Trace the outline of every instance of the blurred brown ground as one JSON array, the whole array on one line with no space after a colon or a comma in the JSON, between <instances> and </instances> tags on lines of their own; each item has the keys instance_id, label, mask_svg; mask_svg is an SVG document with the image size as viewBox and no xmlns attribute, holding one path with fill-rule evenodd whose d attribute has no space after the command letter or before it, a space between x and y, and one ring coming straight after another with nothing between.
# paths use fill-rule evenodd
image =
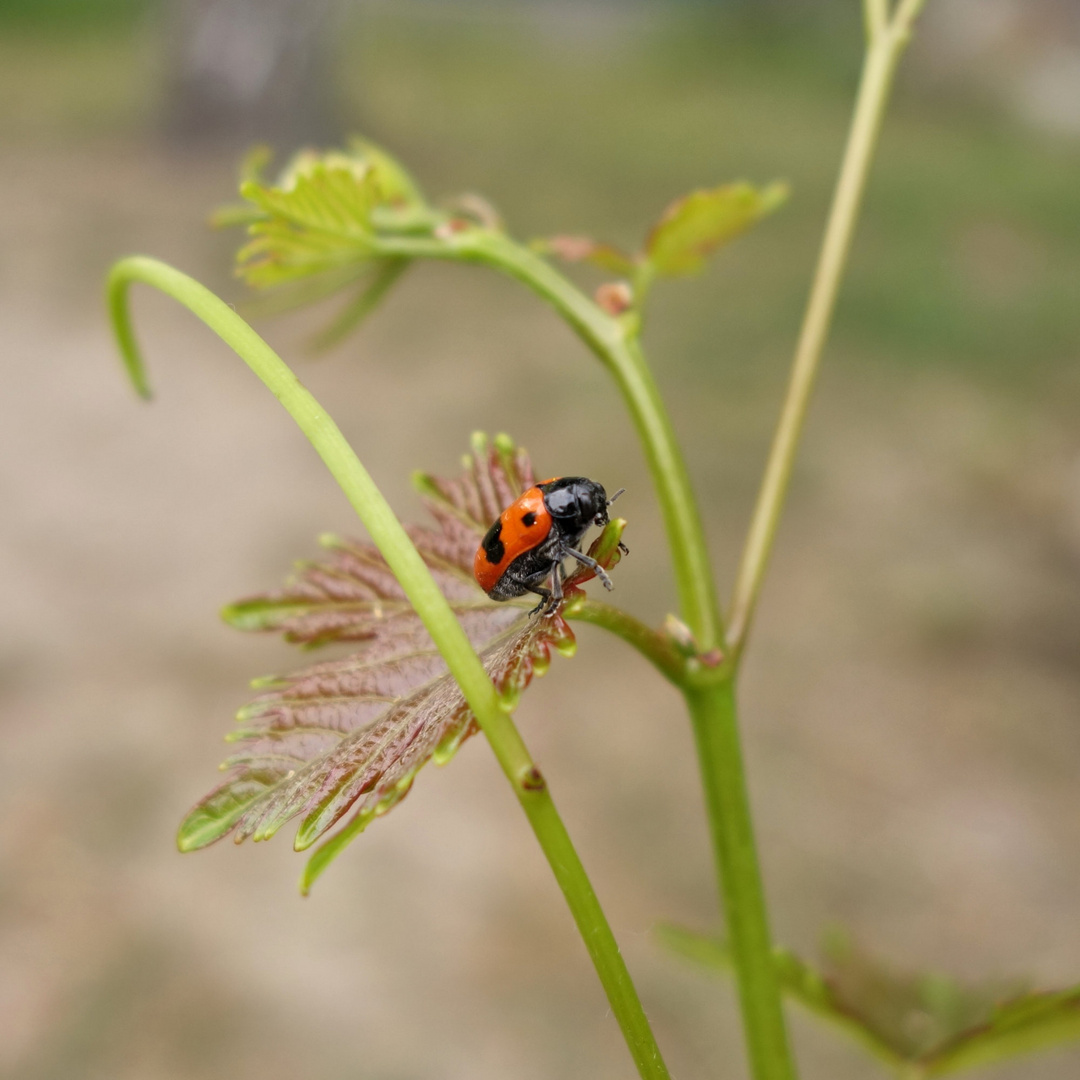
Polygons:
<instances>
[{"instance_id":1,"label":"blurred brown ground","mask_svg":"<svg viewBox=\"0 0 1080 1080\"><path fill-rule=\"evenodd\" d=\"M0 762L0 1075L21 1080L351 1077L375 1080L629 1078L632 1068L559 896L485 744L474 739L446 769L428 768L405 803L369 830L303 901L289 839L178 856L172 838L183 812L213 782L225 732L251 677L301 662L281 644L228 631L214 616L222 602L273 585L325 530L351 531L349 508L278 406L225 348L172 302L141 292L134 302L158 399L141 407L124 385L99 300L109 260L135 250L160 256L236 299L227 264L234 239L204 229L207 209L230 197L241 151L173 151L152 132L153 26L120 43L37 44L9 35L0 144ZM1080 314L1076 143L1018 124L985 98L959 103L934 81L934 39L913 57L881 159L742 686L746 748L773 918L779 939L812 956L822 927L839 922L895 962L978 978L1028 973L1042 986L1080 979ZM377 7L364 24L362 60L344 78L365 128L415 164L429 190L484 189L522 235L596 228L632 240L666 199L699 182L788 175L797 195L791 211L733 248L701 282L659 290L649 329L656 366L691 462L721 573L729 581L773 417L846 115L854 39L843 37L838 75L724 55L699 83L662 57L635 90L636 22L577 19L569 51L547 20L401 18ZM542 472L578 471L624 487L632 557L619 569L617 600L654 623L670 608L671 585L646 473L612 389L568 332L517 286L473 270L428 266L411 273L357 338L317 363L302 354L309 318L261 326L336 417L403 516L416 516L410 469L452 470L472 429L508 430L531 449ZM607 908L675 1077L744 1076L731 988L665 957L648 938L657 920L716 925L714 887L688 730L676 695L620 644L582 627L579 653L533 687L518 714ZM879 1076L875 1063L791 1011L804 1080ZM987 1072L1000 1080L1064 1080L1080 1074L1074 1049ZM937 273L956 290L945 315L918 288Z\"/></svg>"}]
</instances>

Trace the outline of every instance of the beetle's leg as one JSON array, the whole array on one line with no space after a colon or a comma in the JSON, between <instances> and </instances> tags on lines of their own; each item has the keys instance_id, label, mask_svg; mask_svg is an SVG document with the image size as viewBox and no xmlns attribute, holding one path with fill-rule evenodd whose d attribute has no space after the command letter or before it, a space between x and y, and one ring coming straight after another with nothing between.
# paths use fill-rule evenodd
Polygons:
<instances>
[{"instance_id":1,"label":"beetle's leg","mask_svg":"<svg viewBox=\"0 0 1080 1080\"><path fill-rule=\"evenodd\" d=\"M541 586L526 586L527 590L541 597L540 603L529 612L529 616L539 613L552 602L552 592L548 589Z\"/></svg>"},{"instance_id":2,"label":"beetle's leg","mask_svg":"<svg viewBox=\"0 0 1080 1080\"><path fill-rule=\"evenodd\" d=\"M562 566L561 561L554 564L551 580L552 584L551 593L551 602L549 610L554 611L563 599L564 595L562 586L563 582Z\"/></svg>"},{"instance_id":3,"label":"beetle's leg","mask_svg":"<svg viewBox=\"0 0 1080 1080\"><path fill-rule=\"evenodd\" d=\"M567 547L566 550L567 554L595 572L596 576L601 580L606 590L611 591L614 587L612 581L604 569L593 559L589 556L575 549Z\"/></svg>"}]
</instances>

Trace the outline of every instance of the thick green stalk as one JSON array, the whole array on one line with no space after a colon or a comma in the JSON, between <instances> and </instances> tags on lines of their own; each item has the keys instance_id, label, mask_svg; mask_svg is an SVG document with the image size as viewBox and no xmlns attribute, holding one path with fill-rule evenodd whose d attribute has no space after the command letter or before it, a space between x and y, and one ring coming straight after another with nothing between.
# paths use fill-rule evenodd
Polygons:
<instances>
[{"instance_id":1,"label":"thick green stalk","mask_svg":"<svg viewBox=\"0 0 1080 1080\"><path fill-rule=\"evenodd\" d=\"M763 580L790 479L792 467L831 318L896 65L921 1L905 0L890 20L884 0L866 0L865 9L869 43L849 138L794 361L792 376L738 574L728 624L729 663L738 666ZM787 1080L794 1076L771 954L771 941L744 777L732 680L723 685L686 694L692 715L751 1060L755 1080Z\"/></svg>"},{"instance_id":2,"label":"thick green stalk","mask_svg":"<svg viewBox=\"0 0 1080 1080\"><path fill-rule=\"evenodd\" d=\"M682 617L691 629L702 652L708 652L722 644L723 626L704 533L683 456L661 397L639 346L636 320L621 320L606 313L542 258L500 233L470 228L441 240L409 238L379 238L378 249L382 254L481 262L516 278L550 303L612 374L624 398L641 441L661 510L672 558Z\"/></svg>"},{"instance_id":3,"label":"thick green stalk","mask_svg":"<svg viewBox=\"0 0 1080 1080\"><path fill-rule=\"evenodd\" d=\"M794 358L790 382L747 537L730 608L727 641L736 657L743 649L758 600L790 482L793 465L832 316L898 60L910 36L912 25L923 0L904 0L890 20L883 0L864 0L869 41L848 140Z\"/></svg>"},{"instance_id":4,"label":"thick green stalk","mask_svg":"<svg viewBox=\"0 0 1080 1080\"><path fill-rule=\"evenodd\" d=\"M720 891L722 895L753 1078L757 1080L794 1080L795 1070L790 1052L772 952L772 942L753 829L740 743L733 677L713 687L684 690L692 721L700 766Z\"/></svg>"},{"instance_id":5,"label":"thick green stalk","mask_svg":"<svg viewBox=\"0 0 1080 1080\"><path fill-rule=\"evenodd\" d=\"M463 693L526 814L570 908L643 1080L669 1080L666 1068L609 925L542 777L472 646L403 527L332 419L280 358L233 309L192 278L156 260L132 256L115 264L108 278L108 305L128 374L141 395L148 398L149 388L131 322L128 301L129 285L139 281L159 289L188 308L227 343L277 397L315 448L357 513L433 639Z\"/></svg>"}]
</instances>

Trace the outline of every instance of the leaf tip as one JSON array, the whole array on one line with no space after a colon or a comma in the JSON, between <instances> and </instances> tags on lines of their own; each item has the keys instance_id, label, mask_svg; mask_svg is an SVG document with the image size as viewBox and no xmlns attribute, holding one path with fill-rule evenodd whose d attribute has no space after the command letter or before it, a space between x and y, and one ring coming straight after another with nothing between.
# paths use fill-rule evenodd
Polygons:
<instances>
[{"instance_id":1,"label":"leaf tip","mask_svg":"<svg viewBox=\"0 0 1080 1080\"><path fill-rule=\"evenodd\" d=\"M185 854L193 851L198 850L199 846L185 831L186 820L178 831L176 838L176 845L179 852Z\"/></svg>"},{"instance_id":2,"label":"leaf tip","mask_svg":"<svg viewBox=\"0 0 1080 1080\"><path fill-rule=\"evenodd\" d=\"M240 196L250 201L256 201L263 191L263 185L252 177L246 177L241 180L238 189Z\"/></svg>"},{"instance_id":3,"label":"leaf tip","mask_svg":"<svg viewBox=\"0 0 1080 1080\"><path fill-rule=\"evenodd\" d=\"M223 622L236 629L247 630L259 628L253 620L249 604L245 601L237 601L225 605L219 611L219 616Z\"/></svg>"},{"instance_id":4,"label":"leaf tip","mask_svg":"<svg viewBox=\"0 0 1080 1080\"><path fill-rule=\"evenodd\" d=\"M260 676L252 679L249 684L251 688L256 690L279 689L289 684L288 680L276 674ZM237 720L244 720L249 719L251 715L256 715L258 711L251 706L246 706L237 713ZM243 715L247 708L252 710L249 715Z\"/></svg>"},{"instance_id":5,"label":"leaf tip","mask_svg":"<svg viewBox=\"0 0 1080 1080\"><path fill-rule=\"evenodd\" d=\"M577 648L577 641L573 634L571 634L558 638L554 643L554 647L559 654L567 658L571 658L576 654Z\"/></svg>"},{"instance_id":6,"label":"leaf tip","mask_svg":"<svg viewBox=\"0 0 1080 1080\"><path fill-rule=\"evenodd\" d=\"M431 475L421 470L414 470L411 476L412 486L417 493L423 496L434 498L439 498L439 493L435 479Z\"/></svg>"},{"instance_id":7,"label":"leaf tip","mask_svg":"<svg viewBox=\"0 0 1080 1080\"><path fill-rule=\"evenodd\" d=\"M478 463L483 461L488 452L489 442L488 436L485 432L477 430L472 433L470 437L470 444L475 458Z\"/></svg>"},{"instance_id":8,"label":"leaf tip","mask_svg":"<svg viewBox=\"0 0 1080 1080\"><path fill-rule=\"evenodd\" d=\"M791 198L791 186L786 180L778 180L770 183L761 191L761 209L763 214L770 213L784 205Z\"/></svg>"},{"instance_id":9,"label":"leaf tip","mask_svg":"<svg viewBox=\"0 0 1080 1080\"><path fill-rule=\"evenodd\" d=\"M224 835L231 822L225 823L220 819L209 814L201 803L188 813L179 826L176 836L176 845L179 852L185 854L202 849Z\"/></svg>"}]
</instances>

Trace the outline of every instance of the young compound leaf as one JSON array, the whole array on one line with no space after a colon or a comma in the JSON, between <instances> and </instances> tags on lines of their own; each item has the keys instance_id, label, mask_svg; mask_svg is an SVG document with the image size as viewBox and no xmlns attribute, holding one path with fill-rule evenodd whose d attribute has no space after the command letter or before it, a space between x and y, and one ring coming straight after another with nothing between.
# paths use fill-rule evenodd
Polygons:
<instances>
[{"instance_id":1,"label":"young compound leaf","mask_svg":"<svg viewBox=\"0 0 1080 1080\"><path fill-rule=\"evenodd\" d=\"M697 190L677 200L668 207L647 238L644 253L654 275L670 277L695 275L703 269L707 256L736 237L783 203L788 195L786 186L777 182L761 190L747 183L733 183L710 189Z\"/></svg>"},{"instance_id":2,"label":"young compound leaf","mask_svg":"<svg viewBox=\"0 0 1080 1080\"><path fill-rule=\"evenodd\" d=\"M287 187L267 187L251 179L241 186L241 195L264 214L248 228L252 238L237 255L239 272L251 286L263 287L276 285L368 260L373 254L371 213L379 192L372 169L358 174L352 169L320 162L294 176Z\"/></svg>"},{"instance_id":3,"label":"young compound leaf","mask_svg":"<svg viewBox=\"0 0 1080 1080\"><path fill-rule=\"evenodd\" d=\"M360 284L336 320L316 341L317 348L333 344L361 322L410 264L407 259L379 253L379 238L411 233L430 234L447 216L428 207L416 183L396 160L372 143L354 138L348 151L321 153L306 149L295 155L274 183L261 179L266 154L251 154L244 166L240 191L245 203L222 208L213 219L217 225L246 225L250 239L237 254L237 272L251 287L275 290L267 311L285 310L310 303L349 288L360 279Z\"/></svg>"},{"instance_id":4,"label":"young compound leaf","mask_svg":"<svg viewBox=\"0 0 1080 1080\"><path fill-rule=\"evenodd\" d=\"M423 208L425 204L424 196L416 182L400 162L374 143L360 137L354 137L349 140L349 152L342 156L351 163L358 172L369 169L374 173L379 191L379 203L403 211L410 208Z\"/></svg>"},{"instance_id":5,"label":"young compound leaf","mask_svg":"<svg viewBox=\"0 0 1080 1080\"><path fill-rule=\"evenodd\" d=\"M853 945L844 935L832 935L825 948L826 960L821 974L787 950L774 949L777 977L783 992L816 1014L841 1027L901 1074L928 1078L944 1076L1080 1038L1080 984L1060 991L1030 992L1020 980L966 986L937 973L903 973L890 968ZM728 945L721 939L673 926L659 927L658 939L675 953L714 969L730 972L732 961Z\"/></svg>"},{"instance_id":6,"label":"young compound leaf","mask_svg":"<svg viewBox=\"0 0 1080 1080\"><path fill-rule=\"evenodd\" d=\"M305 850L349 816L344 826L315 853L304 881L308 886L346 842L402 799L422 766L432 759L443 764L477 728L473 717L430 638L378 551L370 544L327 537L325 559L303 565L283 590L235 603L222 613L227 621L240 629L281 632L287 640L309 648L333 642L362 642L361 652L258 684L263 693L238 713L238 728L227 737L241 747L224 765L227 781L199 802L181 825L178 842L182 850L198 849L231 833L235 839L267 839L293 818L301 818L294 847ZM485 595L473 578L472 563L480 538L504 507L535 481L528 455L502 436L492 444L478 435L461 478L449 480L422 475L417 481L435 525L412 527L409 533L509 707L534 676L546 670L553 649L568 655L574 650L574 635L560 614L530 618L531 600L496 604ZM590 550L605 569L616 562L622 521L608 527ZM571 596L587 576L567 578L567 591Z\"/></svg>"}]
</instances>

